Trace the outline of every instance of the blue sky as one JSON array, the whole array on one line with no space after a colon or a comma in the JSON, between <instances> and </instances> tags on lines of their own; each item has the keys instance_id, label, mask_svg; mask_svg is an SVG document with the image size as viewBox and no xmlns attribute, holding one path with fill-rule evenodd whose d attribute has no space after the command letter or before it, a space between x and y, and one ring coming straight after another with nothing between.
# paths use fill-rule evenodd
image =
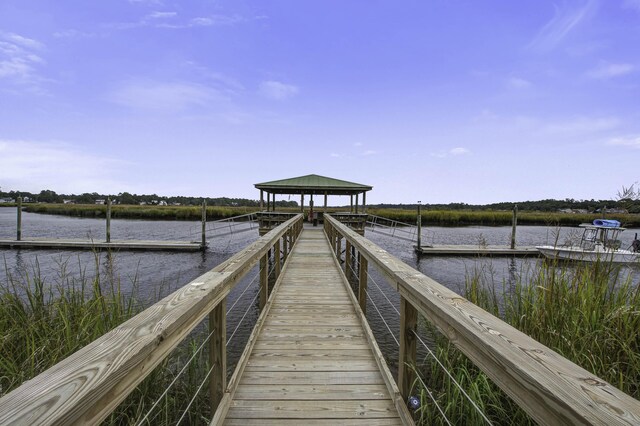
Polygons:
<instances>
[{"instance_id":1,"label":"blue sky","mask_svg":"<svg viewBox=\"0 0 640 426\"><path fill-rule=\"evenodd\" d=\"M619 189L640 180L640 0L503 0L337 1L1 0L0 5L0 187L7 190L117 193L121 192L258 198L254 183L314 173L375 186L366 201L373 203L441 203L454 202L483 203L554 198L597 199L614 197Z\"/></svg>"}]
</instances>

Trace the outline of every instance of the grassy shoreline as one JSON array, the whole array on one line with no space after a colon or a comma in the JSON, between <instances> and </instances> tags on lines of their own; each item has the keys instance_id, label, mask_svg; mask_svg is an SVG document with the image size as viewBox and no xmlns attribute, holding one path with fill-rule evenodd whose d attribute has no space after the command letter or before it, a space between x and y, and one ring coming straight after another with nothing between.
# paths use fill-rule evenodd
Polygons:
<instances>
[{"instance_id":1,"label":"grassy shoreline","mask_svg":"<svg viewBox=\"0 0 640 426\"><path fill-rule=\"evenodd\" d=\"M422 210L422 222L424 226L443 226L448 227L471 226L509 226L512 222L512 211L437 210ZM114 205L112 209L112 218L155 220L201 220L201 206L158 206ZM522 225L561 226L576 226L582 223L590 223L594 220L603 217L598 214L578 214L551 212L519 212L518 217L518 224ZM58 204L30 204L23 207L26 212L89 218L104 218L106 214L106 206L102 205ZM417 214L416 210L394 209L382 209L373 207L368 209L367 213L410 224L417 224ZM245 207L223 207L213 206L207 208L207 220L217 220L259 211L259 208ZM619 220L625 227L640 227L640 214L613 214L606 218ZM298 212L298 208L287 208L283 211Z\"/></svg>"},{"instance_id":2,"label":"grassy shoreline","mask_svg":"<svg viewBox=\"0 0 640 426\"><path fill-rule=\"evenodd\" d=\"M632 283L630 278L621 276L619 266L608 263L572 265L545 262L535 270L526 282L520 282L498 295L490 278L477 273L468 278L463 295L469 300L548 347L633 397L640 400L640 336L637 332L640 327L640 288ZM432 332L438 357L490 420L497 425L535 425L534 421L496 385L444 337ZM484 424L483 419L435 362L428 358L418 371L428 387L436 390L437 399L452 424ZM417 413L421 424L445 424L424 390L417 386L416 393L422 397L422 407ZM430 325L424 324L428 330L435 331Z\"/></svg>"}]
</instances>

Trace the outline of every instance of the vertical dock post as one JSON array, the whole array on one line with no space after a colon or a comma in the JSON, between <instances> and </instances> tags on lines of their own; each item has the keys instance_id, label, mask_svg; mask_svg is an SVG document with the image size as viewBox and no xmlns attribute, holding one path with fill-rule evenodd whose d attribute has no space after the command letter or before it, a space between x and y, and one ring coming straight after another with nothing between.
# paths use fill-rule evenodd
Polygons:
<instances>
[{"instance_id":1,"label":"vertical dock post","mask_svg":"<svg viewBox=\"0 0 640 426\"><path fill-rule=\"evenodd\" d=\"M212 335L209 342L209 359L211 368L213 368L209 381L209 389L211 408L212 413L215 411L223 397L226 386L226 376L227 372L226 359L226 297L209 313L209 330Z\"/></svg>"},{"instance_id":2,"label":"vertical dock post","mask_svg":"<svg viewBox=\"0 0 640 426\"><path fill-rule=\"evenodd\" d=\"M401 296L400 307L400 341L398 371L398 384L400 392L405 400L409 397L415 376L412 366L416 366L416 340L415 333L417 329L417 311L410 302Z\"/></svg>"},{"instance_id":3,"label":"vertical dock post","mask_svg":"<svg viewBox=\"0 0 640 426\"><path fill-rule=\"evenodd\" d=\"M417 251L420 252L421 248L421 234L422 228L421 207L421 201L418 201L417 210Z\"/></svg>"},{"instance_id":4,"label":"vertical dock post","mask_svg":"<svg viewBox=\"0 0 640 426\"><path fill-rule=\"evenodd\" d=\"M203 200L202 207L202 231L201 244L201 248L204 250L206 247L206 221L207 209L206 200Z\"/></svg>"},{"instance_id":5,"label":"vertical dock post","mask_svg":"<svg viewBox=\"0 0 640 426\"><path fill-rule=\"evenodd\" d=\"M517 216L518 209L517 208L517 204L515 204L513 210L512 224L511 245L511 249L515 249L516 239Z\"/></svg>"},{"instance_id":6,"label":"vertical dock post","mask_svg":"<svg viewBox=\"0 0 640 426\"><path fill-rule=\"evenodd\" d=\"M266 305L268 298L268 254L265 254L260 260L260 269L259 273L260 277L259 300L259 306L261 312Z\"/></svg>"},{"instance_id":7,"label":"vertical dock post","mask_svg":"<svg viewBox=\"0 0 640 426\"><path fill-rule=\"evenodd\" d=\"M350 241L349 240L345 238L346 245L345 252L345 261L344 270L347 281L350 278L352 265L351 248L352 246Z\"/></svg>"},{"instance_id":8,"label":"vertical dock post","mask_svg":"<svg viewBox=\"0 0 640 426\"><path fill-rule=\"evenodd\" d=\"M275 275L275 279L277 280L280 274L281 270L281 262L280 243L280 239L279 239L275 242L274 247L274 253Z\"/></svg>"},{"instance_id":9,"label":"vertical dock post","mask_svg":"<svg viewBox=\"0 0 640 426\"><path fill-rule=\"evenodd\" d=\"M106 215L106 242L109 243L111 242L111 201L110 197L107 198Z\"/></svg>"},{"instance_id":10,"label":"vertical dock post","mask_svg":"<svg viewBox=\"0 0 640 426\"><path fill-rule=\"evenodd\" d=\"M359 274L358 298L361 310L366 314L367 288L367 276L368 262L366 258L360 253L358 254Z\"/></svg>"},{"instance_id":11,"label":"vertical dock post","mask_svg":"<svg viewBox=\"0 0 640 426\"><path fill-rule=\"evenodd\" d=\"M17 200L17 233L16 237L17 241L21 241L21 234L22 206L22 197L18 195Z\"/></svg>"}]
</instances>

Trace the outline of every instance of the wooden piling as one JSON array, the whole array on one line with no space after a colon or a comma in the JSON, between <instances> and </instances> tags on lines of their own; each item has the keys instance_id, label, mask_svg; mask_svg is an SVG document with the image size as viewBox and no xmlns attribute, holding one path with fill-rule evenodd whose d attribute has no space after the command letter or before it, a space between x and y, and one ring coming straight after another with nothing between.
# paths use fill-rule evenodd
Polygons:
<instances>
[{"instance_id":1,"label":"wooden piling","mask_svg":"<svg viewBox=\"0 0 640 426\"><path fill-rule=\"evenodd\" d=\"M207 209L206 200L203 200L202 207L202 231L201 248L204 250L206 247L206 223Z\"/></svg>"},{"instance_id":2,"label":"wooden piling","mask_svg":"<svg viewBox=\"0 0 640 426\"><path fill-rule=\"evenodd\" d=\"M401 295L400 306L400 341L398 371L398 386L402 395L405 400L411 395L411 391L415 376L414 370L416 363L416 340L415 333L417 329L417 311L410 302Z\"/></svg>"},{"instance_id":3,"label":"wooden piling","mask_svg":"<svg viewBox=\"0 0 640 426\"><path fill-rule=\"evenodd\" d=\"M368 262L366 258L360 253L358 254L359 274L358 299L360 307L364 314L366 314L367 286L367 276Z\"/></svg>"},{"instance_id":4,"label":"wooden piling","mask_svg":"<svg viewBox=\"0 0 640 426\"><path fill-rule=\"evenodd\" d=\"M18 197L17 198L17 233L16 237L17 241L21 241L21 229L22 213L22 197L20 196Z\"/></svg>"},{"instance_id":5,"label":"wooden piling","mask_svg":"<svg viewBox=\"0 0 640 426\"><path fill-rule=\"evenodd\" d=\"M517 218L517 213L518 209L517 208L517 204L515 204L513 210L512 224L511 245L511 249L515 249L516 239Z\"/></svg>"},{"instance_id":6,"label":"wooden piling","mask_svg":"<svg viewBox=\"0 0 640 426\"><path fill-rule=\"evenodd\" d=\"M209 390L211 405L211 413L215 411L223 397L226 387L227 366L226 359L226 297L209 313L209 330L212 335L209 342L209 356L210 364L213 369L209 381Z\"/></svg>"},{"instance_id":7,"label":"wooden piling","mask_svg":"<svg viewBox=\"0 0 640 426\"><path fill-rule=\"evenodd\" d=\"M111 242L111 201L110 197L107 198L106 215L106 242L109 243Z\"/></svg>"},{"instance_id":8,"label":"wooden piling","mask_svg":"<svg viewBox=\"0 0 640 426\"><path fill-rule=\"evenodd\" d=\"M348 280L351 276L351 264L352 260L351 251L352 246L350 241L349 239L345 239L346 242L345 255L344 271L345 275Z\"/></svg>"},{"instance_id":9,"label":"wooden piling","mask_svg":"<svg viewBox=\"0 0 640 426\"><path fill-rule=\"evenodd\" d=\"M268 298L268 258L265 254L260 260L260 275L259 302L259 306L261 312L266 305Z\"/></svg>"},{"instance_id":10,"label":"wooden piling","mask_svg":"<svg viewBox=\"0 0 640 426\"><path fill-rule=\"evenodd\" d=\"M275 242L274 249L274 253L275 275L275 279L277 280L280 274L281 270L281 260L280 245L280 241L279 239Z\"/></svg>"},{"instance_id":11,"label":"wooden piling","mask_svg":"<svg viewBox=\"0 0 640 426\"><path fill-rule=\"evenodd\" d=\"M421 247L421 233L422 229L421 210L421 201L418 201L417 212L417 245L418 251Z\"/></svg>"}]
</instances>

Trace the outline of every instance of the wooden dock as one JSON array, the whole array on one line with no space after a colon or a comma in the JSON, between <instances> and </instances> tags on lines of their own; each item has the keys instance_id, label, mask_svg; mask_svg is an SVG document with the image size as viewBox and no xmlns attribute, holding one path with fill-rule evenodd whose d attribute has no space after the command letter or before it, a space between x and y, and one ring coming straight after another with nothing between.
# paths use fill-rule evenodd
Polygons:
<instances>
[{"instance_id":1,"label":"wooden dock","mask_svg":"<svg viewBox=\"0 0 640 426\"><path fill-rule=\"evenodd\" d=\"M539 252L535 247L527 246L517 247L513 249L508 246L490 246L466 245L439 245L437 246L414 246L416 252L423 255L440 256L482 256L507 257L511 256L516 257L533 257L540 256Z\"/></svg>"},{"instance_id":2,"label":"wooden dock","mask_svg":"<svg viewBox=\"0 0 640 426\"><path fill-rule=\"evenodd\" d=\"M27 239L23 238L20 240L0 240L0 248L50 249L100 250L152 250L175 251L195 251L202 250L204 246L199 242L173 241L126 240L111 240L110 242L81 239Z\"/></svg>"},{"instance_id":3,"label":"wooden dock","mask_svg":"<svg viewBox=\"0 0 640 426\"><path fill-rule=\"evenodd\" d=\"M388 387L393 381L359 308L333 255L321 228L304 230L298 240L264 313L263 321L256 329L252 348L245 352L246 360L238 369L237 387L233 388L234 378L230 384L230 398L224 424L230 425L337 424L388 425L403 424Z\"/></svg>"}]
</instances>

